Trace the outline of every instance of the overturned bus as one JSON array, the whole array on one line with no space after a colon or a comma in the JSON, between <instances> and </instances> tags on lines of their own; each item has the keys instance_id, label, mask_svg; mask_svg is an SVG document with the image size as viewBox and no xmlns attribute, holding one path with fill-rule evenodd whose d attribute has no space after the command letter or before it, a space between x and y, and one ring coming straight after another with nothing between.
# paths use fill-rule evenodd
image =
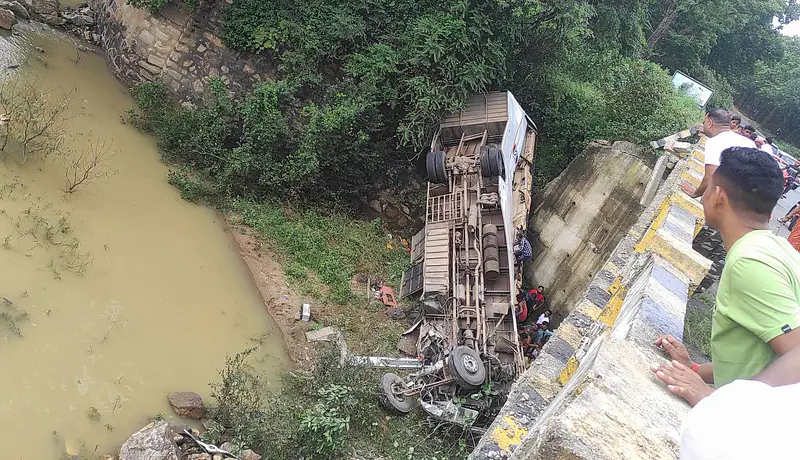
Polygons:
<instances>
[{"instance_id":1,"label":"overturned bus","mask_svg":"<svg viewBox=\"0 0 800 460\"><path fill-rule=\"evenodd\" d=\"M477 428L482 418L493 419L491 407L501 405L504 392L526 365L519 344L515 311L516 295L522 284L522 267L516 265L513 245L519 235L525 235L531 203L532 175L537 128L510 92L493 92L472 97L462 111L443 118L426 159L428 180L425 228L412 238L412 266L404 275L399 295L421 303L422 317L403 335L415 342L414 350L426 365L404 378L390 372L382 376L380 384L384 406L396 412L408 413L418 401L428 414L440 420Z\"/></svg>"}]
</instances>

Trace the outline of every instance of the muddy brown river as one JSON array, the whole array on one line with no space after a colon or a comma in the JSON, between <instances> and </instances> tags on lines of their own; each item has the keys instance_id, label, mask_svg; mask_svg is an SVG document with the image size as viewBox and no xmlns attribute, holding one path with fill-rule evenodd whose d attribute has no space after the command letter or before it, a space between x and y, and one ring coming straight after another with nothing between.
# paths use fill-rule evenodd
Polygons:
<instances>
[{"instance_id":1,"label":"muddy brown river","mask_svg":"<svg viewBox=\"0 0 800 460\"><path fill-rule=\"evenodd\" d=\"M103 138L118 152L107 164L114 174L67 198L60 190L65 170L56 158L21 166L11 160L0 162L0 296L0 427L4 459L61 459L66 440L84 444L86 454L111 452L149 419L159 414L176 421L165 398L169 391L190 390L207 396L225 357L260 343L254 364L272 380L288 362L281 334L264 309L263 302L219 217L211 210L182 201L177 191L166 183L167 169L159 160L154 140L120 121L120 117L133 103L125 87L110 74L101 55L87 54L77 62L73 38L28 25L17 35L0 37L0 69L19 64L19 69L0 70L3 79L35 79L42 88L49 88L53 97L70 91L72 100L66 147L80 149Z\"/></svg>"}]
</instances>

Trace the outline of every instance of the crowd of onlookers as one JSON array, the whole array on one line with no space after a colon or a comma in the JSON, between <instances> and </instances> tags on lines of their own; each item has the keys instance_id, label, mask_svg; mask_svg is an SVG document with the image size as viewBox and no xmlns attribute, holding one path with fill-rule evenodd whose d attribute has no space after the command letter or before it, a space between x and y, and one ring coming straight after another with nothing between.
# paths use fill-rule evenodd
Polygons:
<instances>
[{"instance_id":1,"label":"crowd of onlookers","mask_svg":"<svg viewBox=\"0 0 800 460\"><path fill-rule=\"evenodd\" d=\"M519 341L524 355L531 359L535 359L546 342L554 334L550 327L550 319L552 312L545 307L544 287L540 286L525 292L521 292L517 295L515 311L518 328Z\"/></svg>"},{"instance_id":2,"label":"crowd of onlookers","mask_svg":"<svg viewBox=\"0 0 800 460\"><path fill-rule=\"evenodd\" d=\"M674 336L661 336L654 343L671 357L671 362L653 366L652 370L671 392L683 398L694 408L684 421L681 437L681 458L685 460L765 458L800 458L788 437L796 427L793 409L800 406L800 251L800 247L773 233L770 227L771 216L778 201L787 190L787 168L771 141L754 139L755 130L741 124L741 120L724 109L712 109L707 112L703 125L703 133L706 137L704 176L698 188L684 182L680 188L692 197L701 199L706 225L719 231L726 253L726 262L719 282L711 328L711 362L702 364L693 361L685 348ZM739 428L742 422L730 414L738 407L757 407L754 417L757 427Z\"/></svg>"}]
</instances>

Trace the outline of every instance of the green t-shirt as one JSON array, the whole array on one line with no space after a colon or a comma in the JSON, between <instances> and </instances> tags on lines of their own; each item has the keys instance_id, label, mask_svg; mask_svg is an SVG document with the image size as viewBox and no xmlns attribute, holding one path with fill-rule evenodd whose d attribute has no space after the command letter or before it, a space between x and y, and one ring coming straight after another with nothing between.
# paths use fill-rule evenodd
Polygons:
<instances>
[{"instance_id":1,"label":"green t-shirt","mask_svg":"<svg viewBox=\"0 0 800 460\"><path fill-rule=\"evenodd\" d=\"M733 245L726 258L726 263L721 276L712 323L711 344L715 386L718 388L737 379L749 379L773 362L778 357L768 342L778 336L800 326L800 254L784 239L776 236L767 230L749 232Z\"/></svg>"}]
</instances>

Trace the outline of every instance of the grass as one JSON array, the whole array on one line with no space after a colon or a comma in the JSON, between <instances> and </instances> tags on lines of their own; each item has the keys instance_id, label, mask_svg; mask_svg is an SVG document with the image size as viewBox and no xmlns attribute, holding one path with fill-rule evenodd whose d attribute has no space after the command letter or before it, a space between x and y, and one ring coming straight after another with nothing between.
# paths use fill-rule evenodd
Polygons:
<instances>
[{"instance_id":1,"label":"grass","mask_svg":"<svg viewBox=\"0 0 800 460\"><path fill-rule=\"evenodd\" d=\"M240 223L252 228L277 251L283 259L284 272L291 284L304 295L313 297L318 303L311 313L325 324L337 325L344 332L350 346L357 352L373 354L395 354L397 340L405 325L400 322L387 319L385 313L387 307L366 296L366 280L381 280L398 289L403 272L409 264L409 257L398 236L383 231L380 220L365 221L340 212L323 212L312 208L298 209L272 202L257 203L247 200L233 200L226 206L233 217L234 223Z\"/></svg>"},{"instance_id":2,"label":"grass","mask_svg":"<svg viewBox=\"0 0 800 460\"><path fill-rule=\"evenodd\" d=\"M378 379L382 371L361 366L338 364L338 350L328 345L320 350L319 361L313 371L302 371L284 374L280 389L272 390L266 387L247 362L248 351L227 359L225 368L220 371L221 380L211 385L216 406L209 412L220 426L228 427L226 432L209 432L209 442L218 442L227 434L234 445L247 446L262 454L270 453L269 458L295 458L300 455L309 460L368 458L381 458L399 460L458 460L467 458L466 441L459 432L445 432L430 425L419 410L402 417L390 416L379 404L376 392Z\"/></svg>"},{"instance_id":3,"label":"grass","mask_svg":"<svg viewBox=\"0 0 800 460\"><path fill-rule=\"evenodd\" d=\"M709 295L703 294L699 294L694 298L702 303L702 307L698 307L687 309L685 318L684 329L684 344L688 347L701 351L706 357L711 358L711 337L712 317L715 304L715 299Z\"/></svg>"}]
</instances>

